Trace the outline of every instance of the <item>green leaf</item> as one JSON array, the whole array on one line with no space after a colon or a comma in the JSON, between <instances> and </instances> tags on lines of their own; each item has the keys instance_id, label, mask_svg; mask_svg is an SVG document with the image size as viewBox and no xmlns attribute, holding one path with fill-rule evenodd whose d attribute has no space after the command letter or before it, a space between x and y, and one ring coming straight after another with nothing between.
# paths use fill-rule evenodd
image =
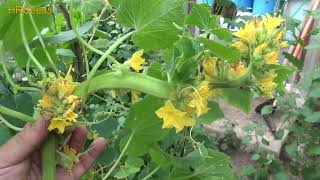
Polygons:
<instances>
[{"instance_id":1,"label":"green leaf","mask_svg":"<svg viewBox=\"0 0 320 180\"><path fill-rule=\"evenodd\" d=\"M163 106L163 100L154 97L148 96L142 100L132 106L129 113L128 118L125 124L125 127L129 128L135 133L132 140L130 145L126 153L131 156L137 156L142 155L149 151L150 148L153 143L158 141L163 138L165 134L169 131L162 129L162 120L157 117L155 113L156 110Z\"/></svg>"},{"instance_id":2,"label":"green leaf","mask_svg":"<svg viewBox=\"0 0 320 180\"><path fill-rule=\"evenodd\" d=\"M60 56L69 57L73 58L76 57L72 50L68 49L56 49L56 55Z\"/></svg>"},{"instance_id":3,"label":"green leaf","mask_svg":"<svg viewBox=\"0 0 320 180\"><path fill-rule=\"evenodd\" d=\"M264 138L262 138L262 143L265 145L269 146L270 144L268 140Z\"/></svg>"},{"instance_id":4,"label":"green leaf","mask_svg":"<svg viewBox=\"0 0 320 180\"><path fill-rule=\"evenodd\" d=\"M256 171L251 165L248 165L244 166L241 170L241 174L246 175L250 175L256 172Z\"/></svg>"},{"instance_id":5,"label":"green leaf","mask_svg":"<svg viewBox=\"0 0 320 180\"><path fill-rule=\"evenodd\" d=\"M252 154L251 160L255 161L259 160L261 156L258 154L254 154L253 156Z\"/></svg>"},{"instance_id":6,"label":"green leaf","mask_svg":"<svg viewBox=\"0 0 320 180\"><path fill-rule=\"evenodd\" d=\"M230 160L228 156L220 152L209 149L205 149L203 146L200 153L199 149L196 150L187 155L186 157L179 161L180 166L175 166L170 175L169 180L182 179L193 179L197 180L208 179L220 179L229 180L234 179L231 166L230 165Z\"/></svg>"},{"instance_id":7,"label":"green leaf","mask_svg":"<svg viewBox=\"0 0 320 180\"><path fill-rule=\"evenodd\" d=\"M312 114L306 117L305 120L307 122L313 123L318 122L320 122L320 112L312 112Z\"/></svg>"},{"instance_id":8,"label":"green leaf","mask_svg":"<svg viewBox=\"0 0 320 180\"><path fill-rule=\"evenodd\" d=\"M263 115L267 115L272 113L273 109L272 105L268 105L264 106L261 110L261 114Z\"/></svg>"},{"instance_id":9,"label":"green leaf","mask_svg":"<svg viewBox=\"0 0 320 180\"><path fill-rule=\"evenodd\" d=\"M281 140L283 138L284 134L284 129L281 129L277 131L275 135L275 137L277 140Z\"/></svg>"},{"instance_id":10,"label":"green leaf","mask_svg":"<svg viewBox=\"0 0 320 180\"><path fill-rule=\"evenodd\" d=\"M162 65L160 64L162 63L156 62L155 62L151 64L150 65L147 70L147 75L158 79L163 79L161 72Z\"/></svg>"},{"instance_id":11,"label":"green leaf","mask_svg":"<svg viewBox=\"0 0 320 180\"><path fill-rule=\"evenodd\" d=\"M224 41L231 42L233 39L233 34L230 32L231 31L225 28L216 28L212 30L212 33L216 35L219 39L226 40Z\"/></svg>"},{"instance_id":12,"label":"green leaf","mask_svg":"<svg viewBox=\"0 0 320 180\"><path fill-rule=\"evenodd\" d=\"M134 157L130 157L132 158L127 159L125 164L124 166L120 166L115 173L114 177L118 179L123 179L128 177L129 175L134 174L140 171L140 168L143 164L144 163L142 159Z\"/></svg>"},{"instance_id":13,"label":"green leaf","mask_svg":"<svg viewBox=\"0 0 320 180\"><path fill-rule=\"evenodd\" d=\"M118 120L112 117L111 117L98 124L94 124L90 126L90 130L92 131L96 131L96 133L101 137L105 137L103 138L108 139L117 129L119 125Z\"/></svg>"},{"instance_id":14,"label":"green leaf","mask_svg":"<svg viewBox=\"0 0 320 180\"><path fill-rule=\"evenodd\" d=\"M112 165L113 162L117 159L118 155L116 148L112 147L114 146L110 144L108 144L106 148L99 156L97 160L97 162L101 164L102 165L108 166Z\"/></svg>"},{"instance_id":15,"label":"green leaf","mask_svg":"<svg viewBox=\"0 0 320 180\"><path fill-rule=\"evenodd\" d=\"M286 57L289 61L290 62L295 66L301 71L302 70L304 65L301 59L298 58L288 53L284 52L283 55L284 53L285 59Z\"/></svg>"},{"instance_id":16,"label":"green leaf","mask_svg":"<svg viewBox=\"0 0 320 180\"><path fill-rule=\"evenodd\" d=\"M277 87L276 89L279 93L283 93L282 94L286 92L285 85L285 81L288 79L289 75L295 71L295 68L282 65L279 65L275 67L276 72L277 76L274 80L275 83L277 83Z\"/></svg>"},{"instance_id":17,"label":"green leaf","mask_svg":"<svg viewBox=\"0 0 320 180\"><path fill-rule=\"evenodd\" d=\"M166 48L172 46L173 43L178 40L178 35L180 31L173 24L182 25L184 20L184 0L119 0L119 2L113 4L118 6L117 14L117 18L124 26L133 28L137 31L133 37L133 42L138 46L147 50L154 50Z\"/></svg>"},{"instance_id":18,"label":"green leaf","mask_svg":"<svg viewBox=\"0 0 320 180\"><path fill-rule=\"evenodd\" d=\"M250 90L246 89L239 89L233 88L230 88L226 89L222 89L222 95L225 101L229 104L238 108L244 112L248 114L250 112L252 105L252 97L253 97Z\"/></svg>"},{"instance_id":19,"label":"green leaf","mask_svg":"<svg viewBox=\"0 0 320 180\"><path fill-rule=\"evenodd\" d=\"M8 127L7 127L3 124L1 122L0 127L0 146L7 142L13 135L13 134Z\"/></svg>"},{"instance_id":20,"label":"green leaf","mask_svg":"<svg viewBox=\"0 0 320 180\"><path fill-rule=\"evenodd\" d=\"M238 62L240 59L240 51L237 49L233 47L229 47L225 45L219 43L215 41L203 38L198 38L199 41L204 44L205 47L210 50L211 53L219 58L232 62Z\"/></svg>"},{"instance_id":21,"label":"green leaf","mask_svg":"<svg viewBox=\"0 0 320 180\"><path fill-rule=\"evenodd\" d=\"M320 155L320 145L316 144L312 144L312 145L307 147L307 154L310 156L316 156Z\"/></svg>"},{"instance_id":22,"label":"green leaf","mask_svg":"<svg viewBox=\"0 0 320 180\"><path fill-rule=\"evenodd\" d=\"M34 6L38 6L45 5L51 2L51 0L27 0L30 4Z\"/></svg>"},{"instance_id":23,"label":"green leaf","mask_svg":"<svg viewBox=\"0 0 320 180\"><path fill-rule=\"evenodd\" d=\"M218 103L211 101L208 104L209 109L208 113L207 113L203 115L198 118L200 123L206 124L210 124L215 121L224 117L224 113L221 110Z\"/></svg>"},{"instance_id":24,"label":"green leaf","mask_svg":"<svg viewBox=\"0 0 320 180\"><path fill-rule=\"evenodd\" d=\"M20 13L9 13L9 10L18 6L22 6L22 5L19 1L15 0L11 0L2 4L0 7L1 16L0 17L0 39L4 41L5 48L12 51L18 49L24 49L22 38L20 30L20 18L19 20ZM37 26L40 31L45 27L49 27L51 22L51 18L50 14L34 14L33 17L35 22ZM28 14L24 14L24 23L26 38L29 43L36 35L36 33L32 25L30 18Z\"/></svg>"},{"instance_id":25,"label":"green leaf","mask_svg":"<svg viewBox=\"0 0 320 180\"><path fill-rule=\"evenodd\" d=\"M69 31L60 32L59 34L54 35L45 37L44 40L46 43L51 44L60 44L76 39L76 36L73 30L69 30ZM79 28L77 29L80 35L84 35L86 33L94 26L95 22L93 21L88 21Z\"/></svg>"},{"instance_id":26,"label":"green leaf","mask_svg":"<svg viewBox=\"0 0 320 180\"><path fill-rule=\"evenodd\" d=\"M172 158L170 154L168 154L161 149L158 145L153 145L149 152L151 158L153 162L154 162L158 165L163 166L161 167L166 166L172 163Z\"/></svg>"},{"instance_id":27,"label":"green leaf","mask_svg":"<svg viewBox=\"0 0 320 180\"><path fill-rule=\"evenodd\" d=\"M209 6L205 4L194 4L196 3L192 4L192 10L190 14L186 17L185 22L187 24L191 25L195 25L202 29L209 30L218 27L218 24L219 20L217 16L213 16L211 15L211 11Z\"/></svg>"}]
</instances>

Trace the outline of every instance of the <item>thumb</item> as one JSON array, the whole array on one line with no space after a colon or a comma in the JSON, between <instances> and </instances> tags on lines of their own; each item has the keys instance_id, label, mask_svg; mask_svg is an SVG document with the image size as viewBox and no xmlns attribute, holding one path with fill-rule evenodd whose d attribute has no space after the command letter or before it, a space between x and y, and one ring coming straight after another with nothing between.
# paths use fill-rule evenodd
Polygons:
<instances>
[{"instance_id":1,"label":"thumb","mask_svg":"<svg viewBox=\"0 0 320 180\"><path fill-rule=\"evenodd\" d=\"M0 148L0 166L9 166L21 161L25 159L41 146L48 134L47 127L47 125L45 121L41 119L37 120L34 124L27 124L22 131L17 134L13 137L6 143Z\"/></svg>"}]
</instances>

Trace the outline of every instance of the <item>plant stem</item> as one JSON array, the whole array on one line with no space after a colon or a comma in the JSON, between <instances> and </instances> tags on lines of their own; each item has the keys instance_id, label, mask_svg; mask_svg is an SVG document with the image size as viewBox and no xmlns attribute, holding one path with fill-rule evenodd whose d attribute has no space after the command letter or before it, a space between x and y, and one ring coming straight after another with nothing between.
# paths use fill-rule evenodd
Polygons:
<instances>
[{"instance_id":1,"label":"plant stem","mask_svg":"<svg viewBox=\"0 0 320 180\"><path fill-rule=\"evenodd\" d=\"M24 16L23 18L24 14L22 12L20 15L20 30L24 46L27 52L27 53L33 62L37 67L39 69L42 76L45 81L47 79L47 75L46 74L45 69L39 62L35 57L31 51L30 47L27 40L24 27ZM25 6L24 4L23 7Z\"/></svg>"},{"instance_id":2,"label":"plant stem","mask_svg":"<svg viewBox=\"0 0 320 180\"><path fill-rule=\"evenodd\" d=\"M42 169L43 175L42 179L45 180L56 180L56 159L55 155L56 151L56 138L54 134L49 134L47 139L43 145L41 152L42 160Z\"/></svg>"},{"instance_id":3,"label":"plant stem","mask_svg":"<svg viewBox=\"0 0 320 180\"><path fill-rule=\"evenodd\" d=\"M16 131L20 131L24 128L20 128L13 125L7 121L4 117L0 115L0 121L5 125L11 129L12 129Z\"/></svg>"},{"instance_id":4,"label":"plant stem","mask_svg":"<svg viewBox=\"0 0 320 180\"><path fill-rule=\"evenodd\" d=\"M134 135L134 132L132 132L128 140L123 149L118 158L111 168L103 178L102 180L106 180L111 174L118 164L125 153L131 142Z\"/></svg>"},{"instance_id":5,"label":"plant stem","mask_svg":"<svg viewBox=\"0 0 320 180\"><path fill-rule=\"evenodd\" d=\"M128 89L135 90L161 98L166 99L174 99L175 95L173 90L168 82L164 81L145 75L133 72L120 72L121 74L117 72L109 72L111 73L106 73L95 77L90 80L85 82L78 85L75 94L79 95L83 100L90 94L102 89Z\"/></svg>"},{"instance_id":6,"label":"plant stem","mask_svg":"<svg viewBox=\"0 0 320 180\"><path fill-rule=\"evenodd\" d=\"M3 42L1 40L0 43L0 63L2 66L3 67L3 71L7 80L13 88L14 89L24 91L32 91L43 92L39 89L34 87L22 87L16 84L12 79L10 75L5 61L4 52Z\"/></svg>"},{"instance_id":7,"label":"plant stem","mask_svg":"<svg viewBox=\"0 0 320 180\"><path fill-rule=\"evenodd\" d=\"M88 79L91 79L95 74L98 69L104 61L111 53L114 50L124 41L136 32L134 31L132 31L128 33L120 38L108 48L108 49L97 62L94 66L90 73L89 72Z\"/></svg>"},{"instance_id":8,"label":"plant stem","mask_svg":"<svg viewBox=\"0 0 320 180\"><path fill-rule=\"evenodd\" d=\"M146 180L152 177L152 175L160 169L160 166L157 166L155 169L142 179L142 180Z\"/></svg>"},{"instance_id":9,"label":"plant stem","mask_svg":"<svg viewBox=\"0 0 320 180\"><path fill-rule=\"evenodd\" d=\"M84 63L83 53L80 45L79 42L74 42L73 47L76 57L77 61L73 64L76 64L77 65L78 75L78 81L82 82L84 79L83 75L85 74ZM66 7L62 4L59 5L61 11L63 14L65 20L67 24L68 29L71 30L73 29L72 23L71 22L70 15Z\"/></svg>"},{"instance_id":10,"label":"plant stem","mask_svg":"<svg viewBox=\"0 0 320 180\"><path fill-rule=\"evenodd\" d=\"M103 9L102 9L100 14L97 20L93 29L93 32L91 38L90 38L88 43L89 45L92 41L94 37L97 30L97 27L101 19L102 15L106 12L107 8L109 5L106 4Z\"/></svg>"},{"instance_id":11,"label":"plant stem","mask_svg":"<svg viewBox=\"0 0 320 180\"><path fill-rule=\"evenodd\" d=\"M104 52L97 49L92 46L83 39L78 31L74 28L73 30L76 36L80 43L86 47L90 50L102 56L104 55ZM106 58L110 60L112 62L116 64L120 64L119 62L115 60L112 56L108 55L107 56Z\"/></svg>"},{"instance_id":12,"label":"plant stem","mask_svg":"<svg viewBox=\"0 0 320 180\"><path fill-rule=\"evenodd\" d=\"M58 75L60 74L59 71L53 61L49 53L46 48L45 44L42 38L42 36L33 18L32 14L29 14L30 19L33 26L36 32L41 45L43 49L48 60L56 74Z\"/></svg>"},{"instance_id":13,"label":"plant stem","mask_svg":"<svg viewBox=\"0 0 320 180\"><path fill-rule=\"evenodd\" d=\"M35 119L34 121L33 117L27 115L20 112L18 112L14 110L8 108L1 105L0 106L0 113L10 116L23 121L26 122L35 122Z\"/></svg>"}]
</instances>

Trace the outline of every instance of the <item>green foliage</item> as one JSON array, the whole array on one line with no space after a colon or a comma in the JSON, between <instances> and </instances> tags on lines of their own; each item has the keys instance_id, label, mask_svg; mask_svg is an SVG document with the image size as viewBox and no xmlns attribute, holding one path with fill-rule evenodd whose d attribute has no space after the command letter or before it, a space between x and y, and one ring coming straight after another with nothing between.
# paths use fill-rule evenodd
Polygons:
<instances>
[{"instance_id":1,"label":"green foliage","mask_svg":"<svg viewBox=\"0 0 320 180\"><path fill-rule=\"evenodd\" d=\"M195 25L204 30L208 31L210 30L218 27L218 17L216 16L212 16L211 13L210 7L206 4L192 4L192 10L190 14L186 17L185 22L187 24L191 25Z\"/></svg>"},{"instance_id":2,"label":"green foliage","mask_svg":"<svg viewBox=\"0 0 320 180\"><path fill-rule=\"evenodd\" d=\"M248 114L250 112L252 104L252 95L250 90L244 89L238 89L231 88L227 89L223 89L222 91L222 95L225 101L231 105L236 107L240 109L244 112Z\"/></svg>"},{"instance_id":3,"label":"green foliage","mask_svg":"<svg viewBox=\"0 0 320 180\"><path fill-rule=\"evenodd\" d=\"M208 107L210 108L207 114L203 115L198 118L200 122L206 124L210 124L215 121L219 119L224 117L224 113L221 110L218 103L214 102L209 102Z\"/></svg>"},{"instance_id":4,"label":"green foliage","mask_svg":"<svg viewBox=\"0 0 320 180\"><path fill-rule=\"evenodd\" d=\"M183 10L184 0L165 0L161 1L153 0L138 0L134 1L128 0L121 0L116 3L118 4L112 3L119 8L117 15L117 19L125 26L133 28L137 31L133 38L134 43L141 48L149 50L155 50L170 47L174 42L178 40L178 36L177 36L180 31L175 27L173 23L180 25L183 23L184 18L184 14Z\"/></svg>"}]
</instances>

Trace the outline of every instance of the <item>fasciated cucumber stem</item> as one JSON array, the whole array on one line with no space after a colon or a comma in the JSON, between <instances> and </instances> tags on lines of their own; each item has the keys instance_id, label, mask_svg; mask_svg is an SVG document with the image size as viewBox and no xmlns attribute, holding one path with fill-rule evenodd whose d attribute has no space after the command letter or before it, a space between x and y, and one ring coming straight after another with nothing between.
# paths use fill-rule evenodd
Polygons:
<instances>
[{"instance_id":1,"label":"fasciated cucumber stem","mask_svg":"<svg viewBox=\"0 0 320 180\"><path fill-rule=\"evenodd\" d=\"M79 85L78 86L75 94L80 96L84 101L88 95L93 93L99 90L106 89L127 89L136 90L157 97L165 99L175 99L175 92L168 82L164 81L142 74L132 72L128 72L111 72L96 76L89 80Z\"/></svg>"},{"instance_id":2,"label":"fasciated cucumber stem","mask_svg":"<svg viewBox=\"0 0 320 180\"><path fill-rule=\"evenodd\" d=\"M42 164L42 179L45 180L56 180L56 155L55 157L57 143L55 142L57 141L55 135L50 133L47 139L43 145L41 152Z\"/></svg>"}]
</instances>

